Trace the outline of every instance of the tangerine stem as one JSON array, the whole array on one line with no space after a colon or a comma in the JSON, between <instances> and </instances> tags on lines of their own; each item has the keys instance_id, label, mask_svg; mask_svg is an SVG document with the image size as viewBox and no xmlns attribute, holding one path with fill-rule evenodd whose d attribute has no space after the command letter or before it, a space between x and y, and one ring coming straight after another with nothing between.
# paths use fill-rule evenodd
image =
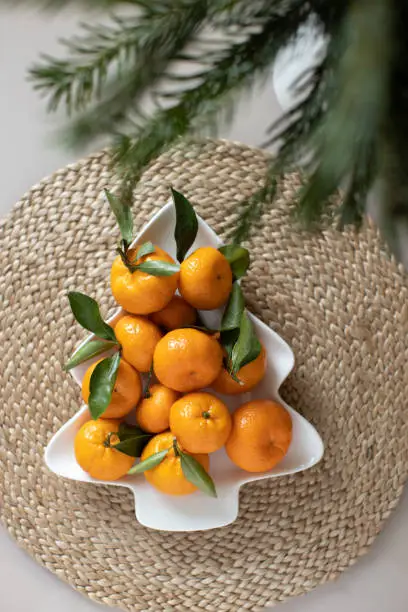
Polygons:
<instances>
[{"instance_id":1,"label":"tangerine stem","mask_svg":"<svg viewBox=\"0 0 408 612\"><path fill-rule=\"evenodd\" d=\"M176 457L180 456L180 448L179 450L178 444L176 438L173 438L173 447L174 453Z\"/></svg>"},{"instance_id":2,"label":"tangerine stem","mask_svg":"<svg viewBox=\"0 0 408 612\"><path fill-rule=\"evenodd\" d=\"M127 255L127 251L123 251L121 248L117 248L116 250L120 256L124 264L131 273L135 272L138 269L137 266L131 263Z\"/></svg>"},{"instance_id":3,"label":"tangerine stem","mask_svg":"<svg viewBox=\"0 0 408 612\"><path fill-rule=\"evenodd\" d=\"M116 433L114 432L109 432L106 437L103 443L103 447L104 446L107 448L111 448L111 440L112 436L116 435Z\"/></svg>"},{"instance_id":4,"label":"tangerine stem","mask_svg":"<svg viewBox=\"0 0 408 612\"><path fill-rule=\"evenodd\" d=\"M209 419L211 416L209 412L207 411L203 411L202 413L202 417L205 419Z\"/></svg>"}]
</instances>

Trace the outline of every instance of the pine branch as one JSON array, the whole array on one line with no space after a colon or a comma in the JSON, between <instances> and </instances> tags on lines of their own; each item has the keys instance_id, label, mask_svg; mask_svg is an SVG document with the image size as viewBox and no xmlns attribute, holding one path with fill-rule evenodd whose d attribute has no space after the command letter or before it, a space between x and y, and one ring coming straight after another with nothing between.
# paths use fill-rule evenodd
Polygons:
<instances>
[{"instance_id":1,"label":"pine branch","mask_svg":"<svg viewBox=\"0 0 408 612\"><path fill-rule=\"evenodd\" d=\"M381 231L398 259L400 259L408 270L408 152L407 144L408 130L407 102L408 98L408 76L405 59L408 49L408 40L406 34L406 25L408 18L408 7L406 3L399 5L398 19L394 21L394 29L392 37L392 67L390 71L389 87L387 91L389 98L389 109L385 122L382 127L383 145L379 155L379 169L376 194L377 218Z\"/></svg>"},{"instance_id":2,"label":"pine branch","mask_svg":"<svg viewBox=\"0 0 408 612\"><path fill-rule=\"evenodd\" d=\"M378 138L386 110L387 74L389 59L386 47L389 39L390 15L389 1L380 0L374 5L368 0L355 0L346 17L339 36L341 50L336 72L336 90L332 86L328 100L328 109L321 120L318 127L311 135L312 159L309 166L315 168L299 202L299 214L308 224L317 221L321 216L328 198L335 193L342 182L351 176L354 191L357 187L366 195L371 187L374 174L369 168L375 168L379 145ZM364 88L360 87L364 79Z\"/></svg>"},{"instance_id":3,"label":"pine branch","mask_svg":"<svg viewBox=\"0 0 408 612\"><path fill-rule=\"evenodd\" d=\"M0 0L0 7L12 5L12 8L20 7L33 6L46 10L56 10L64 8L71 4L81 6L79 7L94 8L99 9L105 7L109 7L128 4L139 6L149 3L142 0Z\"/></svg>"},{"instance_id":4,"label":"pine branch","mask_svg":"<svg viewBox=\"0 0 408 612\"><path fill-rule=\"evenodd\" d=\"M340 19L338 14L335 20L337 32L332 33L323 61L304 80L303 89L307 92L296 107L270 128L271 138L267 141L268 145L280 141L280 145L275 172L303 162L309 168L310 178L302 193L298 205L298 212L301 219L310 226L320 219L329 206L329 199L341 185L348 185L342 207L339 211L341 227L350 222L361 224L363 207L377 171L378 137L385 112L386 72L389 60L383 46L388 37L389 19L385 0L372 7L367 17L367 0L356 1L348 13Z\"/></svg>"},{"instance_id":5,"label":"pine branch","mask_svg":"<svg viewBox=\"0 0 408 612\"><path fill-rule=\"evenodd\" d=\"M170 62L174 60L200 27L207 13L208 5L204 0L196 0L188 2L184 1L176 5L171 11L161 11L153 14L133 32L137 43L133 51L134 61L130 62L125 74L119 74L107 83L106 89L109 93L99 104L95 105L85 114L81 116L70 126L69 139L72 146L77 147L106 132L114 132L130 111L135 115L141 112L138 108L138 102L145 93L147 88L152 87L162 74ZM144 29L141 37L140 28Z\"/></svg>"},{"instance_id":6,"label":"pine branch","mask_svg":"<svg viewBox=\"0 0 408 612\"><path fill-rule=\"evenodd\" d=\"M408 233L408 122L406 108L408 97L408 72L404 59L408 53L408 43L405 31L408 20L408 4L394 0L250 0L129 0L127 4L134 6L134 15L124 21L114 20L107 26L86 27L80 36L67 43L68 57L63 60L46 59L31 72L37 88L49 97L52 109L62 104L77 116L71 126L71 142L81 144L106 134L115 136L114 158L124 178L128 196L146 164L179 139L211 126L215 132L225 111L234 112L239 94L267 74L278 52L313 20L314 26L327 42L320 64L302 76L296 86L300 93L300 102L269 130L267 144L278 143L278 157L269 170L264 188L243 206L236 237L241 240L262 212L265 200L271 206L275 177L301 163L308 169L308 178L299 197L298 214L307 224L313 224L329 213L338 215L340 228L349 223L361 224L368 196L374 185L380 185L379 220L385 234L401 257L401 242ZM87 6L119 6L120 0L85 0ZM341 187L346 191L342 204L334 210L330 198ZM187 74L180 74L173 66L180 60L191 66ZM143 114L140 109L147 99L156 105L151 113ZM47 0L18 0L15 4L44 4ZM216 40L208 40L207 26L216 28ZM48 0L54 7L70 3L57 0Z\"/></svg>"},{"instance_id":7,"label":"pine branch","mask_svg":"<svg viewBox=\"0 0 408 612\"><path fill-rule=\"evenodd\" d=\"M183 48L194 30L200 25L207 12L207 1L199 0L192 2L181 1L170 6L167 0L162 0L158 7L153 4L136 17L112 18L112 23L105 26L82 26L85 34L70 41L62 41L70 54L66 60L54 60L47 56L43 58L43 62L30 70L30 76L35 84L35 88L49 95L49 108L54 111L61 102L65 103L68 112L83 110L93 101L101 98L103 86L110 92L101 108L92 111L92 117L85 117L81 124L87 126L91 120L100 117L103 123L98 131L113 127L112 121L121 119L144 86L153 82L179 49ZM112 65L116 75L107 82L108 70ZM89 136L93 132L89 129Z\"/></svg>"},{"instance_id":8,"label":"pine branch","mask_svg":"<svg viewBox=\"0 0 408 612\"><path fill-rule=\"evenodd\" d=\"M34 88L49 97L48 109L54 112L62 103L66 107L68 114L81 110L94 99L100 97L103 85L105 84L110 66L115 62L117 74L121 75L127 65L133 63L138 41L142 34L143 26L138 25L138 19L120 19L114 17L111 24L103 26L90 26L82 23L83 34L69 41L65 40L61 41L69 52L68 58L63 60L54 59L46 55L42 56L42 62L34 65L29 71L29 77L34 83Z\"/></svg>"},{"instance_id":9,"label":"pine branch","mask_svg":"<svg viewBox=\"0 0 408 612\"><path fill-rule=\"evenodd\" d=\"M299 14L305 11L303 0L291 3L291 10L285 15L285 19L275 15L264 24L261 30L247 36L244 41L236 42L229 46L209 68L202 73L200 84L175 94L176 103L165 109L159 110L146 122L132 134L122 135L116 148L115 160L125 171L139 174L144 166L179 138L211 121L215 122L228 94L229 101L233 104L237 104L237 94L244 86L248 86L268 68L279 49L293 37L294 26L299 20ZM230 101L233 94L234 100Z\"/></svg>"}]
</instances>

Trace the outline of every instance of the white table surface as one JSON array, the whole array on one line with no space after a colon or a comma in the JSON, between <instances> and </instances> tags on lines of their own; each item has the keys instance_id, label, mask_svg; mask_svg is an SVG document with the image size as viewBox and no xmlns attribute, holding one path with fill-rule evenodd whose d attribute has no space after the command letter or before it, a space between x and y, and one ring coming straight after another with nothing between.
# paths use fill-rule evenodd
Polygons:
<instances>
[{"instance_id":1,"label":"white table surface","mask_svg":"<svg viewBox=\"0 0 408 612\"><path fill-rule=\"evenodd\" d=\"M0 216L4 216L23 193L44 176L81 156L84 152L72 153L58 148L53 140L52 127L58 124L58 119L51 119L45 115L44 105L26 81L26 68L42 52L54 53L58 48L56 41L59 36L70 36L80 15L71 10L51 17L31 11L14 11L3 8L0 12L0 165L1 169ZM274 609L286 612L408 612L408 495L406 491L402 501L368 554L335 582L322 586L306 596L294 599ZM0 526L0 610L6 612L74 612L90 612L105 609L78 594L36 563L11 540L5 530ZM221 136L253 145L259 144L262 140L264 126L281 112L271 84L263 93L243 102L232 126L222 131Z\"/></svg>"}]
</instances>

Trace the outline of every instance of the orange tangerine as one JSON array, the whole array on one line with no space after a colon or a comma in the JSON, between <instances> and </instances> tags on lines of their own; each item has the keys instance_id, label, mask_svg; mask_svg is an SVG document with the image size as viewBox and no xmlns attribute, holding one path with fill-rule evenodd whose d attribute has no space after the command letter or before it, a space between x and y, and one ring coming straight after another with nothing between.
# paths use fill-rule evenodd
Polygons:
<instances>
[{"instance_id":1,"label":"orange tangerine","mask_svg":"<svg viewBox=\"0 0 408 612\"><path fill-rule=\"evenodd\" d=\"M142 387L139 374L122 358L119 365L117 377L109 406L101 418L106 419L110 419L121 418L128 414L138 403L142 393ZM102 360L99 360L88 368L84 376L82 383L82 396L85 403L88 403L90 391L89 388L91 376L96 366Z\"/></svg>"},{"instance_id":2,"label":"orange tangerine","mask_svg":"<svg viewBox=\"0 0 408 612\"><path fill-rule=\"evenodd\" d=\"M154 350L162 335L158 327L151 321L145 317L133 315L125 315L119 319L114 328L116 337L122 347L122 352L124 359L140 372L148 372L152 364Z\"/></svg>"},{"instance_id":3,"label":"orange tangerine","mask_svg":"<svg viewBox=\"0 0 408 612\"><path fill-rule=\"evenodd\" d=\"M178 273L168 276L155 276L139 270L131 272L118 255L112 264L111 273L111 287L112 293L117 302L127 311L131 313L144 315L161 310L168 304L175 292L178 282ZM128 259L133 264L138 264L149 261L161 261L174 263L173 259L157 245L154 252L139 259L135 258L140 245L128 251Z\"/></svg>"},{"instance_id":4,"label":"orange tangerine","mask_svg":"<svg viewBox=\"0 0 408 612\"><path fill-rule=\"evenodd\" d=\"M119 438L117 434L120 424L119 420L98 419L85 422L76 434L74 444L74 449L76 460L83 470L90 474L91 477L101 480L117 480L126 474L132 466L135 459L115 449L115 444L119 443Z\"/></svg>"},{"instance_id":5,"label":"orange tangerine","mask_svg":"<svg viewBox=\"0 0 408 612\"><path fill-rule=\"evenodd\" d=\"M150 470L144 472L147 481L158 490L169 495L186 495L194 492L198 489L185 478L182 470L180 457L175 455L173 444L174 438L172 432L164 432L156 436L147 444L142 453L141 460L145 460L150 456L158 452L168 449L168 453L160 464ZM209 464L209 457L205 454L195 454L194 457L208 472Z\"/></svg>"}]
</instances>

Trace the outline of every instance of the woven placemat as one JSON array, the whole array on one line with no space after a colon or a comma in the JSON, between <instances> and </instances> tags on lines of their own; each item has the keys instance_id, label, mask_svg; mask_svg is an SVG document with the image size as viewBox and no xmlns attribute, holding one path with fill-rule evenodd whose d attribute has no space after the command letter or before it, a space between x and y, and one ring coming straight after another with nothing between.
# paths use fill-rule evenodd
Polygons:
<instances>
[{"instance_id":1,"label":"woven placemat","mask_svg":"<svg viewBox=\"0 0 408 612\"><path fill-rule=\"evenodd\" d=\"M132 494L121 488L87 485L57 478L43 466L43 449L53 434L80 406L79 388L60 367L82 336L69 311L67 291L75 288L91 294L101 303L104 314L113 306L107 279L118 236L114 220L100 194L104 186L114 189L117 183L109 168L107 155L102 153L63 169L33 188L15 207L2 227L0 289L4 304L1 320L0 491L2 498L1 518L11 534L37 561L92 599L128 610L144 612L254 611L307 591L339 574L366 551L399 499L408 471L407 365L408 361L408 287L403 270L394 263L372 226L357 234L329 229L316 235L296 231L290 216L292 202L300 181L298 175L287 176L280 186L278 202L254 229L249 243L253 263L244 289L251 308L292 345L296 356L296 369L284 386L284 397L317 427L326 444L326 454L320 466L296 476L254 483L241 490L239 519L232 525L215 531L188 534L155 532L140 526L135 520ZM162 156L146 171L135 195L134 216L137 229L167 201L170 184L192 199L201 215L224 237L237 219L240 201L261 184L267 157L260 151L232 143L207 141L191 145L186 152L179 147Z\"/></svg>"}]
</instances>

